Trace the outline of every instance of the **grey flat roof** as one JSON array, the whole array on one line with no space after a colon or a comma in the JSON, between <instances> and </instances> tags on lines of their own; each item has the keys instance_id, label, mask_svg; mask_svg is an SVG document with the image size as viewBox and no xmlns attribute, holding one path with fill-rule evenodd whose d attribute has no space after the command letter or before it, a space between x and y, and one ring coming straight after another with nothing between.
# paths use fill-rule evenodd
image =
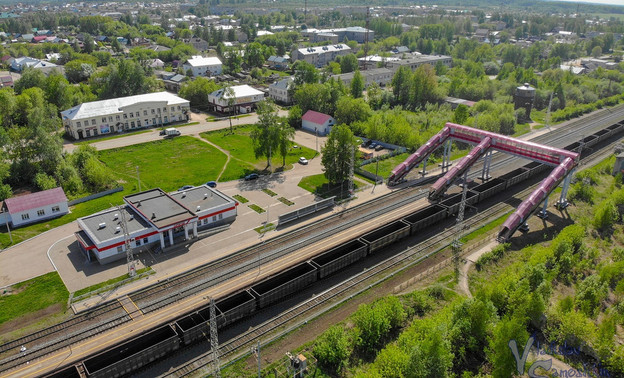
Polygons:
<instances>
[{"instance_id":1,"label":"grey flat roof","mask_svg":"<svg viewBox=\"0 0 624 378\"><path fill-rule=\"evenodd\" d=\"M234 204L234 201L215 190L205 185L196 187L172 194L170 195L187 208L196 213L229 203ZM196 210L199 205L200 210Z\"/></svg>"},{"instance_id":2,"label":"grey flat roof","mask_svg":"<svg viewBox=\"0 0 624 378\"><path fill-rule=\"evenodd\" d=\"M132 205L136 211L140 213L153 224L160 229L164 227L194 218L195 214L178 202L172 197L159 188L150 190L132 195L124 196L125 201Z\"/></svg>"},{"instance_id":3,"label":"grey flat roof","mask_svg":"<svg viewBox=\"0 0 624 378\"><path fill-rule=\"evenodd\" d=\"M80 219L85 225L87 230L91 232L96 240L92 240L97 244L113 239L116 239L123 235L123 229L117 232L116 227L121 227L122 220L122 216L121 212L123 211L128 227L128 233L132 234L139 231L151 229L151 225L135 213L133 209L126 205L121 211L117 208L112 208ZM101 228L98 226L102 223L106 223L105 227ZM114 215L118 215L116 219Z\"/></svg>"}]
</instances>

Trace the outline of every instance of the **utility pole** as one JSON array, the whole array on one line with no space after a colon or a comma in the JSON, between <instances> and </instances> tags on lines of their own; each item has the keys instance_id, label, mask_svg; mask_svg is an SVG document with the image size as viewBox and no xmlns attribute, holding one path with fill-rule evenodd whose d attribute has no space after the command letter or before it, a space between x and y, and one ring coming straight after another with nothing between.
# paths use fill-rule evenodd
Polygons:
<instances>
[{"instance_id":1,"label":"utility pole","mask_svg":"<svg viewBox=\"0 0 624 378\"><path fill-rule=\"evenodd\" d=\"M304 13L304 23L306 26L307 28L307 0L305 0Z\"/></svg>"},{"instance_id":2,"label":"utility pole","mask_svg":"<svg viewBox=\"0 0 624 378\"><path fill-rule=\"evenodd\" d=\"M459 261L462 248L462 244L460 240L462 229L463 231L463 224L466 202L467 192L467 188L468 184L467 179L468 170L467 169L464 175L463 182L462 195L457 218L456 223L454 235L454 239L451 245L452 247L453 255L452 257L454 265L456 279L459 279Z\"/></svg>"},{"instance_id":3,"label":"utility pole","mask_svg":"<svg viewBox=\"0 0 624 378\"><path fill-rule=\"evenodd\" d=\"M363 69L366 70L368 65L367 57L368 53L369 41L369 29L370 11L370 7L367 6L366 10L366 14L365 29L366 27L365 35L364 56L364 65Z\"/></svg>"},{"instance_id":4,"label":"utility pole","mask_svg":"<svg viewBox=\"0 0 624 378\"><path fill-rule=\"evenodd\" d=\"M214 377L220 378L220 367L218 345L218 334L216 316L216 307L214 299L210 297L210 340L213 358L212 363L213 363Z\"/></svg>"},{"instance_id":5,"label":"utility pole","mask_svg":"<svg viewBox=\"0 0 624 378\"><path fill-rule=\"evenodd\" d=\"M255 355L257 360L258 374L258 378L260 378L262 377L261 370L261 357L260 346L260 342L258 339L257 346L255 347L251 346L251 353Z\"/></svg>"},{"instance_id":6,"label":"utility pole","mask_svg":"<svg viewBox=\"0 0 624 378\"><path fill-rule=\"evenodd\" d=\"M121 225L124 235L124 242L126 251L128 274L130 277L134 277L136 273L135 266L133 258L132 247L125 214L125 206L121 205L117 207L121 217Z\"/></svg>"},{"instance_id":7,"label":"utility pole","mask_svg":"<svg viewBox=\"0 0 624 378\"><path fill-rule=\"evenodd\" d=\"M139 166L136 166L137 180L138 182L139 192L143 191L141 189L140 175L139 172Z\"/></svg>"},{"instance_id":8,"label":"utility pole","mask_svg":"<svg viewBox=\"0 0 624 378\"><path fill-rule=\"evenodd\" d=\"M375 179L374 186L372 192L374 193L375 188L376 188L378 176L379 164L379 158L376 162L376 166Z\"/></svg>"},{"instance_id":9,"label":"utility pole","mask_svg":"<svg viewBox=\"0 0 624 378\"><path fill-rule=\"evenodd\" d=\"M355 146L353 145L352 144L350 161L349 168L349 175L348 190L349 196L351 196L354 190L354 166Z\"/></svg>"}]
</instances>

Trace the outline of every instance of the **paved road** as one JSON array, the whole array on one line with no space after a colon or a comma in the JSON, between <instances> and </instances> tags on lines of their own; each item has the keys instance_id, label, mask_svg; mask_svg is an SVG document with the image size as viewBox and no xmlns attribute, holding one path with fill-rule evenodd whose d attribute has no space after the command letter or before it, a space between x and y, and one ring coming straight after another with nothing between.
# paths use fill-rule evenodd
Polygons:
<instances>
[{"instance_id":1,"label":"paved road","mask_svg":"<svg viewBox=\"0 0 624 378\"><path fill-rule=\"evenodd\" d=\"M161 140L163 137L159 135L160 128L152 128L147 132L114 139L104 140L98 142L96 138L90 139L94 142L89 143L99 150L103 150L121 147L148 142L156 140ZM211 122L206 121L207 114L202 113L192 113L190 122L199 122L199 124L184 126L178 128L182 135L197 135L202 132L227 128L229 127L229 120L227 119ZM245 117L237 119L232 119L232 126L256 123L258 120L258 115L255 113ZM65 142L63 147L65 152L71 152L78 146L70 142ZM281 116L286 116L289 112L281 110L277 113Z\"/></svg>"}]
</instances>

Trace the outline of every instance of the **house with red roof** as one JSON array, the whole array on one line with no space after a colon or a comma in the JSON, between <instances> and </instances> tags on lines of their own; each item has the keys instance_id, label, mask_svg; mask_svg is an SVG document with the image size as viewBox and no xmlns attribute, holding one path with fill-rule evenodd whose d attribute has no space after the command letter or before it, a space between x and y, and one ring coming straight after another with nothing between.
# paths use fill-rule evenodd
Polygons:
<instances>
[{"instance_id":1,"label":"house with red roof","mask_svg":"<svg viewBox=\"0 0 624 378\"><path fill-rule=\"evenodd\" d=\"M14 227L16 227L57 217L67 214L69 211L67 198L62 188L58 187L56 188L10 198L5 200L2 205L2 211L4 214L6 223L10 223Z\"/></svg>"},{"instance_id":2,"label":"house with red roof","mask_svg":"<svg viewBox=\"0 0 624 378\"><path fill-rule=\"evenodd\" d=\"M302 116L302 128L316 135L323 136L327 135L331 131L331 127L335 124L335 119L329 115L311 110L309 110Z\"/></svg>"}]
</instances>

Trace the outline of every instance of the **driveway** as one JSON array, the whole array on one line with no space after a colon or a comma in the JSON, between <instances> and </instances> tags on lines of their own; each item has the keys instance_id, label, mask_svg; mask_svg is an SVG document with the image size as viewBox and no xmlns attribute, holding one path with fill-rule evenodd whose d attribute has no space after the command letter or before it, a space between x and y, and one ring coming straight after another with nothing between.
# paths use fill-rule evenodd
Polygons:
<instances>
[{"instance_id":1,"label":"driveway","mask_svg":"<svg viewBox=\"0 0 624 378\"><path fill-rule=\"evenodd\" d=\"M104 150L128 146L162 139L159 128L154 128L150 129L145 129L149 132L125 136L119 138L100 141L96 138L86 139L92 142L89 144L99 150ZM228 119L211 122L206 121L207 114L201 113L192 113L190 122L200 122L197 124L178 127L182 135L198 135L203 132L222 129L230 127ZM257 123L258 119L258 115L255 113L242 118L232 119L232 126ZM66 140L63 147L65 152L71 152L78 146ZM287 116L289 111L283 110L278 110L278 116ZM101 139L111 136L107 135ZM172 125L171 127L177 127Z\"/></svg>"}]
</instances>

